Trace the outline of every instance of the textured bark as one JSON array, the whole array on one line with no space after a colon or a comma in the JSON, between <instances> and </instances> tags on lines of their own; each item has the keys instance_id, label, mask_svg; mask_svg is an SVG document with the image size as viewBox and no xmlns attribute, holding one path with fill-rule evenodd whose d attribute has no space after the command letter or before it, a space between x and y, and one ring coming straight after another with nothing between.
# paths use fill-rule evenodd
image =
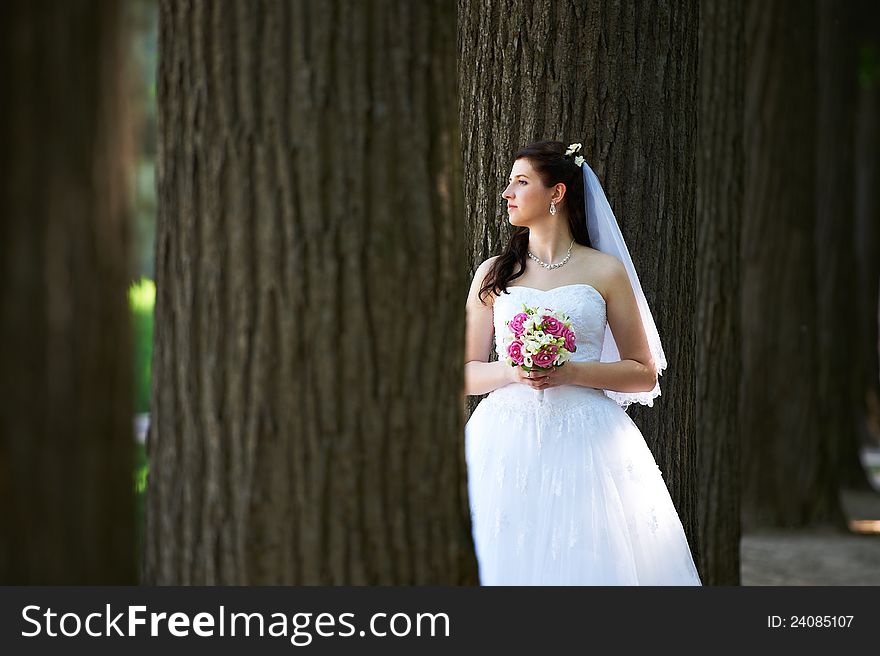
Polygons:
<instances>
[{"instance_id":1,"label":"textured bark","mask_svg":"<svg viewBox=\"0 0 880 656\"><path fill-rule=\"evenodd\" d=\"M816 137L816 7L791 0L748 0L746 16L746 190L742 236L742 290L743 372L740 391L740 414L743 439L743 519L745 531L760 526L794 526L843 521L838 501L831 440L826 439L821 421L819 379L820 375L817 321L815 235Z\"/></svg>"},{"instance_id":2,"label":"textured bark","mask_svg":"<svg viewBox=\"0 0 880 656\"><path fill-rule=\"evenodd\" d=\"M459 0L459 75L461 90L462 149L465 163L466 238L471 275L480 261L499 252L509 231L501 196L516 149L532 140L545 139L583 142L588 160L602 183L620 224L657 323L670 366L661 379L662 395L652 407L631 410L657 460L692 544L696 544L696 460L694 434L695 356L693 316L695 312L694 251L696 112L698 2L686 2L483 2Z\"/></svg>"},{"instance_id":3,"label":"textured bark","mask_svg":"<svg viewBox=\"0 0 880 656\"><path fill-rule=\"evenodd\" d=\"M854 201L855 197L854 172L855 118L857 103L857 73L856 4L831 0L817 0L818 52L817 178L816 193L816 281L818 333L819 389L824 437L831 442L832 466L839 471L840 481L850 487L871 488L859 461L859 383L865 378L862 372L865 362L860 359L858 269L851 264L857 260L855 237ZM848 339L841 329L843 325L853 332Z\"/></svg>"},{"instance_id":4,"label":"textured bark","mask_svg":"<svg viewBox=\"0 0 880 656\"><path fill-rule=\"evenodd\" d=\"M462 227L460 150L456 110L455 5L447 2L239 2L162 2L160 11L159 122L156 340L144 576L147 582L185 584L474 584L477 579L465 489L461 402L464 322L459 292L466 283L459 262Z\"/></svg>"},{"instance_id":5,"label":"textured bark","mask_svg":"<svg viewBox=\"0 0 880 656\"><path fill-rule=\"evenodd\" d=\"M744 5L742 0L702 0L700 18L700 104L697 170L696 285L697 320L696 383L697 396L696 413L699 488L698 501L702 582L707 585L738 585L740 581L740 533L738 384L741 366L741 341L738 293L740 281L739 248L743 200Z\"/></svg>"},{"instance_id":6,"label":"textured bark","mask_svg":"<svg viewBox=\"0 0 880 656\"><path fill-rule=\"evenodd\" d=\"M0 548L0 584L131 584L136 581L130 338L126 291L128 251L126 163L130 156L123 83L124 49L119 2L82 0L77 2L5 2L0 9L0 70L5 96L0 106L0 189L4 218L0 223L0 343L4 346L0 375L0 515L4 518Z\"/></svg>"}]
</instances>

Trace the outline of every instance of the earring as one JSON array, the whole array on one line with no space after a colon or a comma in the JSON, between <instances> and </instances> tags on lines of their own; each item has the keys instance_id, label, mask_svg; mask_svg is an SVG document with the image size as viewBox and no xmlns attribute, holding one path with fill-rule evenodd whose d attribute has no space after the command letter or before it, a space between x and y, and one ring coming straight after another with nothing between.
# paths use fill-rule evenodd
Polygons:
<instances>
[{"instance_id":1,"label":"earring","mask_svg":"<svg viewBox=\"0 0 880 656\"><path fill-rule=\"evenodd\" d=\"M555 215L556 213L556 207L555 202L553 202L551 201L550 205L550 209L549 211L551 215Z\"/></svg>"}]
</instances>

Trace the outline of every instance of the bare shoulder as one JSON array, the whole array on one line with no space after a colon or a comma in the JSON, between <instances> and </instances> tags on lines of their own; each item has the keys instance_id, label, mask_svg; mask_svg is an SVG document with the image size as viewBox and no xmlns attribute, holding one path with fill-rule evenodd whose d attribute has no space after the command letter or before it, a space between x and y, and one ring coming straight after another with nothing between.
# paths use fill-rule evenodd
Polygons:
<instances>
[{"instance_id":1,"label":"bare shoulder","mask_svg":"<svg viewBox=\"0 0 880 656\"><path fill-rule=\"evenodd\" d=\"M584 253L585 269L589 279L595 281L595 285L607 299L612 290L622 282L628 280L626 269L620 260L612 255L590 248L584 247Z\"/></svg>"},{"instance_id":2,"label":"bare shoulder","mask_svg":"<svg viewBox=\"0 0 880 656\"><path fill-rule=\"evenodd\" d=\"M476 271L478 273L482 273L485 277L485 275L491 267L492 264L501 256L497 255L488 258L481 263L478 267Z\"/></svg>"},{"instance_id":3,"label":"bare shoulder","mask_svg":"<svg viewBox=\"0 0 880 656\"><path fill-rule=\"evenodd\" d=\"M589 248L585 247L585 252L591 265L601 272L612 273L618 267L623 271L623 266L619 259L613 256L593 248Z\"/></svg>"},{"instance_id":4,"label":"bare shoulder","mask_svg":"<svg viewBox=\"0 0 880 656\"><path fill-rule=\"evenodd\" d=\"M483 285L488 274L493 265L498 259L501 256L492 256L481 263L475 271L473 284L481 286Z\"/></svg>"},{"instance_id":5,"label":"bare shoulder","mask_svg":"<svg viewBox=\"0 0 880 656\"><path fill-rule=\"evenodd\" d=\"M492 256L481 263L477 268L474 274L468 299L472 302L478 300L482 306L491 306L494 300L491 293L483 300L479 298L479 292L485 283L486 278L492 266L500 256Z\"/></svg>"}]
</instances>

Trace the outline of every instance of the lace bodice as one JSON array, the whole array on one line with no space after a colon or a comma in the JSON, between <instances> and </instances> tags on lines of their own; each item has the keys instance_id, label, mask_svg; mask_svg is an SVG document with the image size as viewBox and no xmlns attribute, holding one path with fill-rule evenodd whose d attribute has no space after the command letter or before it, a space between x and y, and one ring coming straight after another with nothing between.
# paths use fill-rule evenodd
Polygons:
<instances>
[{"instance_id":1,"label":"lace bodice","mask_svg":"<svg viewBox=\"0 0 880 656\"><path fill-rule=\"evenodd\" d=\"M571 361L598 361L601 356L606 327L606 311L605 300L599 291L589 284L572 284L544 290L523 286L508 286L508 293L502 294L494 300L494 326L496 355L503 360L506 356L502 341L509 332L505 322L521 311L523 304L532 307L540 307L564 312L571 317L576 338L577 351L572 355Z\"/></svg>"}]
</instances>

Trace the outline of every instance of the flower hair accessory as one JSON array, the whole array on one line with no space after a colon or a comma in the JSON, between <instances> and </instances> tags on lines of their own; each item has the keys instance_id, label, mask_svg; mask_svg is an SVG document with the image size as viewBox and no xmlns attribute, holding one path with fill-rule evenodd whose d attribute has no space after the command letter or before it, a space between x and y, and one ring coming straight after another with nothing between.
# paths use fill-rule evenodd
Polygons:
<instances>
[{"instance_id":1,"label":"flower hair accessory","mask_svg":"<svg viewBox=\"0 0 880 656\"><path fill-rule=\"evenodd\" d=\"M585 158L581 155L582 143L574 143L569 145L564 156L571 159L574 154L573 160L575 164L580 168L583 163Z\"/></svg>"}]
</instances>

